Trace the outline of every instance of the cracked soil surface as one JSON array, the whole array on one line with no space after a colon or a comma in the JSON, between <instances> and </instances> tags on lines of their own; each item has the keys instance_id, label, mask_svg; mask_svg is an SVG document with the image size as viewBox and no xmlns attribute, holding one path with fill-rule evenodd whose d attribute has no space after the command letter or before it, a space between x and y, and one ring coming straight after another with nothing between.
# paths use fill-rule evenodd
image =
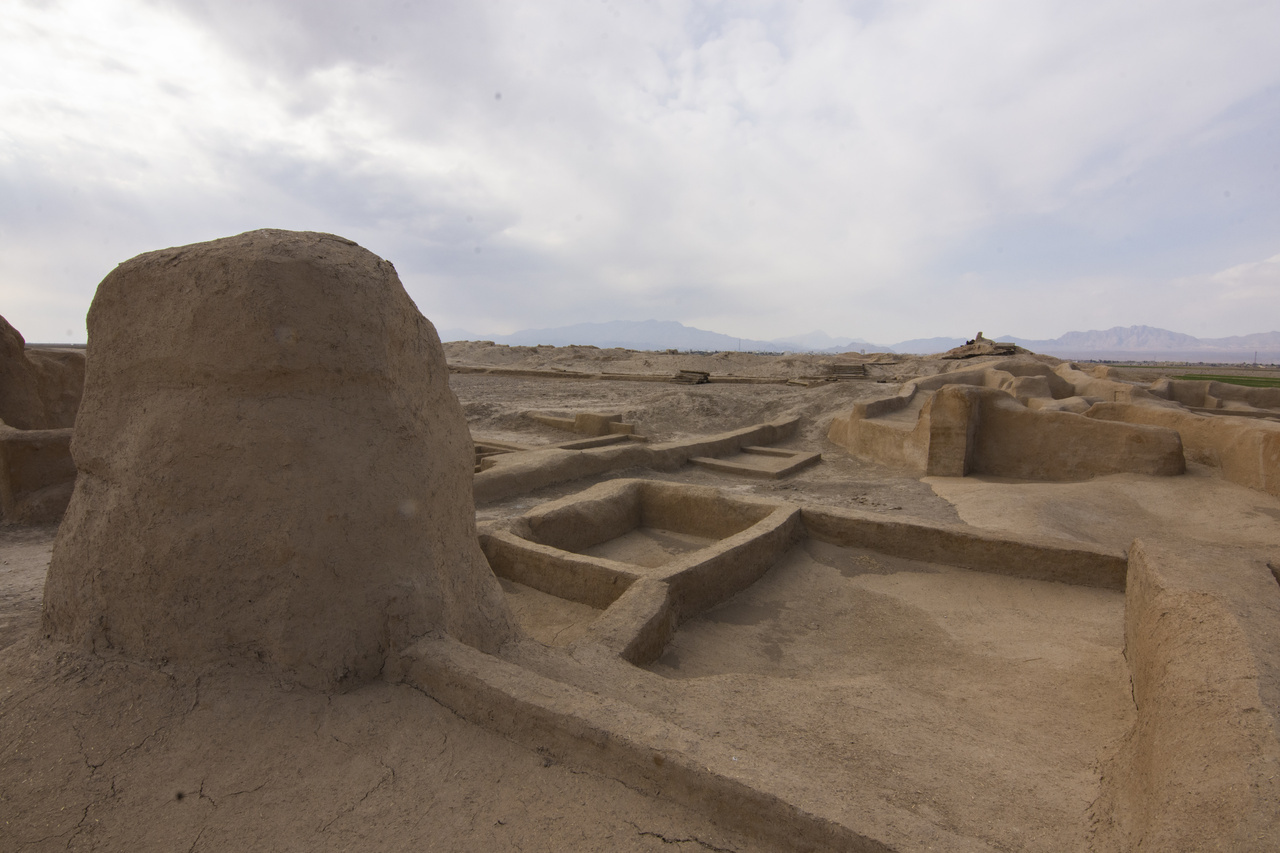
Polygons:
<instances>
[{"instance_id":1,"label":"cracked soil surface","mask_svg":"<svg viewBox=\"0 0 1280 853\"><path fill-rule=\"evenodd\" d=\"M347 851L765 850L718 828L688 809L635 792L612 779L567 767L461 719L416 689L377 682L337 696L284 686L249 668L195 673L92 658L38 641L38 606L12 615L12 593L39 601L39 577L28 572L17 582L7 566L0 582L12 642L0 652L0 851ZM30 535L4 532L3 553L32 546ZM53 541L48 535L33 549L47 557Z\"/></svg>"}]
</instances>

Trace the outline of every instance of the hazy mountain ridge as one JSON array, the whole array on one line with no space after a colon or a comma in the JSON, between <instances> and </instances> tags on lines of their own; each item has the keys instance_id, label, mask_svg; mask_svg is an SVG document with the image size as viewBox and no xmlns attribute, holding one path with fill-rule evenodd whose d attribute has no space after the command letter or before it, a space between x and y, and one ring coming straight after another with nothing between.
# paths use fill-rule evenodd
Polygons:
<instances>
[{"instance_id":1,"label":"hazy mountain ridge","mask_svg":"<svg viewBox=\"0 0 1280 853\"><path fill-rule=\"evenodd\" d=\"M997 340L1010 341L1032 350L1041 351L1046 347L1069 348L1073 350L1161 351L1202 347L1200 339L1185 334L1147 326L1116 327L1106 330L1073 331L1051 340L1022 339L1012 336L1003 336Z\"/></svg>"},{"instance_id":2,"label":"hazy mountain ridge","mask_svg":"<svg viewBox=\"0 0 1280 853\"><path fill-rule=\"evenodd\" d=\"M913 339L897 343L891 346L890 351L898 353L923 354L929 354L943 352L967 343L965 338L936 337L922 339Z\"/></svg>"},{"instance_id":3,"label":"hazy mountain ridge","mask_svg":"<svg viewBox=\"0 0 1280 853\"><path fill-rule=\"evenodd\" d=\"M1003 336L997 340L1012 342L1032 351L1068 358L1110 358L1118 360L1135 360L1148 357L1154 360L1198 361L1251 360L1256 356L1259 361L1280 361L1280 333L1276 331L1221 338L1202 338L1159 328L1139 325L1081 332L1069 332L1056 339L1046 340L1023 339L1011 336Z\"/></svg>"},{"instance_id":4,"label":"hazy mountain ridge","mask_svg":"<svg viewBox=\"0 0 1280 853\"><path fill-rule=\"evenodd\" d=\"M1255 333L1247 335L1213 339L1201 339L1202 343L1229 348L1243 347L1247 348L1252 347L1257 348L1280 349L1280 330L1262 333Z\"/></svg>"},{"instance_id":5,"label":"hazy mountain ridge","mask_svg":"<svg viewBox=\"0 0 1280 853\"><path fill-rule=\"evenodd\" d=\"M614 321L599 323L581 323L563 327L521 330L510 334L479 336L462 329L445 329L440 332L442 340L489 340L510 346L567 345L590 345L604 348L617 347L640 350L662 350L669 349L715 351L834 352L863 349L885 351L886 347L849 337L837 338L817 330L801 335L767 341L733 336L687 326L675 321L646 320L642 321Z\"/></svg>"},{"instance_id":6,"label":"hazy mountain ridge","mask_svg":"<svg viewBox=\"0 0 1280 853\"><path fill-rule=\"evenodd\" d=\"M832 336L821 330L770 340L741 338L687 326L675 321L620 321L585 323L556 328L523 330L507 335L480 336L461 329L441 329L441 340L492 340L496 343L517 346L555 345L587 345L644 350L759 351L833 353L856 351L925 354L942 352L965 343L965 338L936 337L903 341L890 345L876 344L857 338ZM1155 327L1140 325L1103 330L1073 331L1051 340L1024 339L1006 334L993 340L1015 343L1035 352L1064 357L1135 359L1148 355L1169 360L1214 360L1213 356L1234 356L1248 361L1256 350L1260 360L1272 361L1280 359L1280 331L1207 339Z\"/></svg>"},{"instance_id":7,"label":"hazy mountain ridge","mask_svg":"<svg viewBox=\"0 0 1280 853\"><path fill-rule=\"evenodd\" d=\"M617 347L640 350L663 350L668 349L716 351L727 350L777 350L775 342L741 338L687 326L675 321L646 320L642 321L614 321L599 323L581 323L563 327L521 330L510 334L467 338L491 340L498 344L521 346L550 345L554 346L591 345L603 348ZM442 335L442 340L454 339ZM447 330L458 333L463 330Z\"/></svg>"}]
</instances>

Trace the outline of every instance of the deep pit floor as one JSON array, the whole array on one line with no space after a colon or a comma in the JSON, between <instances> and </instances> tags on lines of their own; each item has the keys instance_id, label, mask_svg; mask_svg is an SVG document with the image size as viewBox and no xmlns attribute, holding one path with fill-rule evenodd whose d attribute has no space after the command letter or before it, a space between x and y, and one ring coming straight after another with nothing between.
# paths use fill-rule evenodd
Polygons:
<instances>
[{"instance_id":1,"label":"deep pit floor","mask_svg":"<svg viewBox=\"0 0 1280 853\"><path fill-rule=\"evenodd\" d=\"M1123 649L1124 593L995 575L899 559L810 540L797 547L751 588L682 625L662 657L648 669L666 681L663 698L646 689L624 697L705 735L718 734L739 745L742 762L760 758L800 770L811 787L840 793L850 824L874 832L879 802L904 808L949 831L1004 849L1054 851L1087 849L1087 810L1097 791L1096 758L1133 724L1134 713Z\"/></svg>"}]
</instances>

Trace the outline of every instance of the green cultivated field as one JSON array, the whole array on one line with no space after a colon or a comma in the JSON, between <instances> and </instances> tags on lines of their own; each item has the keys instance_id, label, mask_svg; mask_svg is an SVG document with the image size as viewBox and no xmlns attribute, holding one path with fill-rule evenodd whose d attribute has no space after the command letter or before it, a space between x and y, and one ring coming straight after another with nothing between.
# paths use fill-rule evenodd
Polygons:
<instances>
[{"instance_id":1,"label":"green cultivated field","mask_svg":"<svg viewBox=\"0 0 1280 853\"><path fill-rule=\"evenodd\" d=\"M1280 387L1280 378L1250 377L1231 375L1187 374L1173 378L1181 380L1206 380L1252 387Z\"/></svg>"}]
</instances>

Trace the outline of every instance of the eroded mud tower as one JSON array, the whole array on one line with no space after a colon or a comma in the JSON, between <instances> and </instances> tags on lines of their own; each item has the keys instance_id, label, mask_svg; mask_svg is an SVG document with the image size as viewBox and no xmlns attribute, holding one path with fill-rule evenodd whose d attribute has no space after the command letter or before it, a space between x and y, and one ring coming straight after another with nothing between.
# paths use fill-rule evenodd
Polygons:
<instances>
[{"instance_id":1,"label":"eroded mud tower","mask_svg":"<svg viewBox=\"0 0 1280 853\"><path fill-rule=\"evenodd\" d=\"M133 657L198 664L245 656L262 660L289 678L312 687L334 688L377 676L389 651L434 630L490 650L511 636L512 623L499 587L477 544L471 486L472 451L464 416L448 385L445 359L436 331L409 298L390 263L332 234L262 230L220 240L143 254L118 266L99 286L88 316L90 365L72 449L80 475L55 546L45 590L43 618L46 634L99 651L111 649Z\"/></svg>"}]
</instances>

